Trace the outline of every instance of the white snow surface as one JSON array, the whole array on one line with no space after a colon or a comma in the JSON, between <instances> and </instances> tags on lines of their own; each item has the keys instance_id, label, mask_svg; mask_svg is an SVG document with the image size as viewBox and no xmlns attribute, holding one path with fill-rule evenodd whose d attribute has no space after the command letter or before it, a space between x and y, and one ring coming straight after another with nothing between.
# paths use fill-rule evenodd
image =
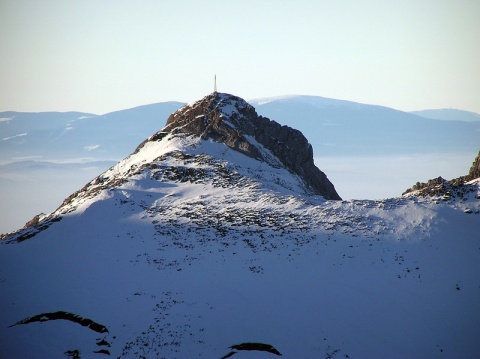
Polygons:
<instances>
[{"instance_id":1,"label":"white snow surface","mask_svg":"<svg viewBox=\"0 0 480 359\"><path fill-rule=\"evenodd\" d=\"M101 175L54 212L44 217L46 229L23 241L0 241L0 358L61 358L70 350L78 350L82 358L102 358L104 354L94 352L105 349L115 358L222 358L231 351L230 346L247 342L272 344L285 358L475 358L480 351L480 222L479 180L471 181L471 190L461 198L421 198L412 196L375 201L328 201L305 192L301 180L283 168L254 160L215 142L168 135L160 141L148 141L142 148ZM107 326L109 332L99 333L67 320L52 320L12 326L25 318L64 310ZM232 358L276 358L276 354L256 351L238 351Z\"/></svg>"}]
</instances>

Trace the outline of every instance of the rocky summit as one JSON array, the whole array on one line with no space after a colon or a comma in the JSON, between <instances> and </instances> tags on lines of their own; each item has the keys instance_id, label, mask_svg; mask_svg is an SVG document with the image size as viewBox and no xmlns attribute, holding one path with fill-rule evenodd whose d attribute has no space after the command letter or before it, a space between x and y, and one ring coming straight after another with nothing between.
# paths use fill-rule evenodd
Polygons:
<instances>
[{"instance_id":1,"label":"rocky summit","mask_svg":"<svg viewBox=\"0 0 480 359\"><path fill-rule=\"evenodd\" d=\"M169 117L165 128L150 138L148 141L155 141L164 137L167 133L192 135L205 139L212 139L253 158L264 161L272 165L279 165L278 161L290 171L299 176L312 193L321 195L327 199L341 200L334 187L325 174L315 166L313 158L313 149L311 145L300 131L280 124L265 117L259 116L253 107L241 98L228 94L215 92L190 105L184 106Z\"/></svg>"}]
</instances>

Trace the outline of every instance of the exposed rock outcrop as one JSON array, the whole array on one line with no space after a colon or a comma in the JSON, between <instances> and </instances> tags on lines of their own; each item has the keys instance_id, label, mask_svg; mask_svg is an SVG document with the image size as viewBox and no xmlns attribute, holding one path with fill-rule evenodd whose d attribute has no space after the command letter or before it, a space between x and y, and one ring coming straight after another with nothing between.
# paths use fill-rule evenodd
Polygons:
<instances>
[{"instance_id":1,"label":"exposed rock outcrop","mask_svg":"<svg viewBox=\"0 0 480 359\"><path fill-rule=\"evenodd\" d=\"M467 183L480 177L480 150L479 153L475 159L467 175L456 178L451 180L447 180L441 177L428 180L426 183L422 182L418 182L413 186L405 191L402 195L411 194L417 195L423 197L428 196L443 197L443 199L449 199L453 197L463 197L468 192L473 192L477 190L477 186L469 184Z\"/></svg>"},{"instance_id":2,"label":"exposed rock outcrop","mask_svg":"<svg viewBox=\"0 0 480 359\"><path fill-rule=\"evenodd\" d=\"M466 175L466 180L469 181L480 177L480 150L472 165L467 176Z\"/></svg>"},{"instance_id":3,"label":"exposed rock outcrop","mask_svg":"<svg viewBox=\"0 0 480 359\"><path fill-rule=\"evenodd\" d=\"M169 117L165 128L154 135L138 147L137 151L147 142L161 139L169 133L174 134L184 134L201 137L203 139L212 139L253 158L265 161L272 165L281 165L275 160L277 159L290 171L300 177L310 191L323 196L327 199L340 200L340 197L326 175L315 166L313 158L313 149L301 132L287 126L283 126L267 118L258 115L253 107L241 98L228 94L214 92L193 104L184 106Z\"/></svg>"}]
</instances>

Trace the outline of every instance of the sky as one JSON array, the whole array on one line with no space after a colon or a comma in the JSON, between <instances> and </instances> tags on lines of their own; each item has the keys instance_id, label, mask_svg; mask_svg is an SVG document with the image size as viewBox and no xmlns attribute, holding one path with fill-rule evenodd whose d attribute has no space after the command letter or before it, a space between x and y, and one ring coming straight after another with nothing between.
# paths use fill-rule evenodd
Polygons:
<instances>
[{"instance_id":1,"label":"sky","mask_svg":"<svg viewBox=\"0 0 480 359\"><path fill-rule=\"evenodd\" d=\"M75 1L53 0L1 0L0 5L0 111L79 111L100 114L156 102L171 101L192 102L213 91L213 80L216 73L218 90L248 99L288 94L313 95L386 106L406 111L434 108L456 108L480 113L480 20L480 0L409 0L394 2L379 0L350 1L346 0L244 0L240 1L194 0L89 0Z\"/></svg>"}]
</instances>

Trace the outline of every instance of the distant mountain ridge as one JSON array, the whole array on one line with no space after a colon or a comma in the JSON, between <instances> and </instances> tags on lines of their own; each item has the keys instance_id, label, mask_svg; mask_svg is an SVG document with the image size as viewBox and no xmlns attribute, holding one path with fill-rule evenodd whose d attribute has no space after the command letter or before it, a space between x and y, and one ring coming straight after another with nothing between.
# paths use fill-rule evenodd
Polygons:
<instances>
[{"instance_id":1,"label":"distant mountain ridge","mask_svg":"<svg viewBox=\"0 0 480 359\"><path fill-rule=\"evenodd\" d=\"M275 119L281 123L298 129L305 134L319 154L340 156L354 153L358 155L385 154L396 154L418 152L451 152L460 151L475 154L478 150L478 138L477 134L480 130L480 122L448 121L440 121L385 107L331 99L314 96L306 96L294 95L259 99L250 101L260 115Z\"/></svg>"},{"instance_id":2,"label":"distant mountain ridge","mask_svg":"<svg viewBox=\"0 0 480 359\"><path fill-rule=\"evenodd\" d=\"M158 129L160 119L164 118L184 104L175 101L155 104L141 106L130 109L99 115L77 112L43 112L39 113L5 112L0 113L1 118L0 127L1 134L0 145L1 153L0 162L6 163L29 158L39 159L45 161L60 160L67 161L93 157L97 160L105 160L120 159L133 150L140 140ZM25 136L16 137L20 134Z\"/></svg>"},{"instance_id":3,"label":"distant mountain ridge","mask_svg":"<svg viewBox=\"0 0 480 359\"><path fill-rule=\"evenodd\" d=\"M480 122L480 114L473 112L455 109L429 109L427 110L413 111L409 113L411 113L423 117L433 119L451 121Z\"/></svg>"},{"instance_id":4,"label":"distant mountain ridge","mask_svg":"<svg viewBox=\"0 0 480 359\"><path fill-rule=\"evenodd\" d=\"M480 131L478 122L471 119L478 119L480 115L458 110L430 110L407 113L385 107L312 96L289 95L253 100L249 101L260 115L270 118L275 118L278 123L301 130L318 153L329 155L364 154L367 149L371 152L395 153L409 151L454 150L477 153L475 132ZM180 102L164 102L98 115L76 112L60 112L26 113L9 111L0 113L1 150L0 163L14 162L18 159L63 160L87 158L98 160L120 159L129 153L141 140L157 129L160 119L164 118L185 104ZM428 117L441 118L440 115L428 115L432 111L436 114L448 113L448 120L441 123ZM469 116L470 120L465 120L465 114ZM370 146L364 146L367 140Z\"/></svg>"}]
</instances>

